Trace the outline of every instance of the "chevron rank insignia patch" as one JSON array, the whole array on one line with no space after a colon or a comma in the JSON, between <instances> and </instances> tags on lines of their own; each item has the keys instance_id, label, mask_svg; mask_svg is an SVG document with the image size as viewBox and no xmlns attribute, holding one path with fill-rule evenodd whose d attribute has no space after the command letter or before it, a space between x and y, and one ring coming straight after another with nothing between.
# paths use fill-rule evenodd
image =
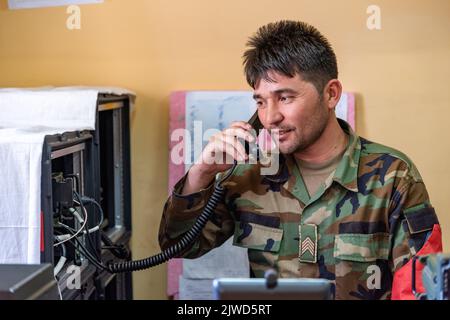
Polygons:
<instances>
[{"instance_id":1,"label":"chevron rank insignia patch","mask_svg":"<svg viewBox=\"0 0 450 320\"><path fill-rule=\"evenodd\" d=\"M317 263L317 226L313 224L300 224L299 227L299 258L300 262L311 263Z\"/></svg>"}]
</instances>

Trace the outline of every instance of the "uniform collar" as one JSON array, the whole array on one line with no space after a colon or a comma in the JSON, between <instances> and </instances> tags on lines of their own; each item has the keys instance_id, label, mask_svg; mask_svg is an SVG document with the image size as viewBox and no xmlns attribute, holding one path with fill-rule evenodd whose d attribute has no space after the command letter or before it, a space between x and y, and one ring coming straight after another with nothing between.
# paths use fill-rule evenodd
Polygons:
<instances>
[{"instance_id":1,"label":"uniform collar","mask_svg":"<svg viewBox=\"0 0 450 320\"><path fill-rule=\"evenodd\" d=\"M347 148L343 155L343 156L337 167L334 175L333 180L340 184L345 188L349 190L354 192L358 192L358 183L357 183L359 163L361 152L361 143L360 138L356 134L348 123L343 120L337 119L341 127L349 136L349 140Z\"/></svg>"}]
</instances>

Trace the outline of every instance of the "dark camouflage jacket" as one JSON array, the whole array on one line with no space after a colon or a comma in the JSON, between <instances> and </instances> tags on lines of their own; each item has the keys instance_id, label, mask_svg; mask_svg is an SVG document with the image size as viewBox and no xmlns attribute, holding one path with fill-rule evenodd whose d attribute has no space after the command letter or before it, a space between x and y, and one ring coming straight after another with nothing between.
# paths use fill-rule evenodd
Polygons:
<instances>
[{"instance_id":1,"label":"dark camouflage jacket","mask_svg":"<svg viewBox=\"0 0 450 320\"><path fill-rule=\"evenodd\" d=\"M247 248L252 277L262 277L268 268L275 268L281 277L325 278L331 280L336 299L390 299L394 272L403 266L423 246L433 227L438 222L421 177L413 163L401 152L357 136L346 122L339 120L341 126L350 137L348 146L336 170L313 197L309 197L294 159L290 156L281 157L278 174L270 176L260 176L260 164L240 164L225 184L227 191L224 201L217 207L214 217L208 222L199 239L182 257L195 258L220 245L232 235L234 245ZM185 176L176 185L165 206L160 226L159 239L162 248L167 248L191 227L212 193L213 185L197 193L184 196L179 194L185 180Z\"/></svg>"}]
</instances>

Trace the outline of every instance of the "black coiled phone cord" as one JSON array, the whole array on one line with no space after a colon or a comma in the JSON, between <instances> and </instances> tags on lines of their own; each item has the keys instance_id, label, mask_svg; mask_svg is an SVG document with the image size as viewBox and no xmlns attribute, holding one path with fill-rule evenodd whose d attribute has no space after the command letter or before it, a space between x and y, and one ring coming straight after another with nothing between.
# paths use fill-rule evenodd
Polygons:
<instances>
[{"instance_id":1,"label":"black coiled phone cord","mask_svg":"<svg viewBox=\"0 0 450 320\"><path fill-rule=\"evenodd\" d=\"M175 257L184 250L197 239L207 222L213 214L218 204L223 198L225 193L225 189L222 185L223 182L230 177L237 164L235 160L234 164L227 174L215 185L213 192L204 209L200 216L199 216L190 230L186 232L182 238L175 244L160 253L144 259L133 261L129 261L114 263L109 263L106 269L112 273L132 272L145 269L159 265Z\"/></svg>"}]
</instances>

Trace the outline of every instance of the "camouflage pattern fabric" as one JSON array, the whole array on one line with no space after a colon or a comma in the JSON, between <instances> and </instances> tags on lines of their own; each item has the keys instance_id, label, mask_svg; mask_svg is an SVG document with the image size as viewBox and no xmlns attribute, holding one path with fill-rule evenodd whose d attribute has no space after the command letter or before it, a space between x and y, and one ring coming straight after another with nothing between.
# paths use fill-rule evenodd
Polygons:
<instances>
[{"instance_id":1,"label":"camouflage pattern fabric","mask_svg":"<svg viewBox=\"0 0 450 320\"><path fill-rule=\"evenodd\" d=\"M281 156L279 173L271 176L260 176L260 164L239 164L225 184L227 191L224 199L194 245L181 255L186 258L195 258L220 245L232 236L234 245L247 248L251 268L250 275L261 278L269 267L278 271L280 277L293 278L322 278L331 280L336 299L390 299L393 275L423 246L433 227L438 221L419 172L408 157L396 150L357 136L346 122L339 120L340 125L349 136L348 146L337 168L313 196L309 197L295 161L291 155ZM174 188L174 192L166 202L160 226L159 239L161 248L166 248L176 242L193 224L205 205L214 188L213 184L197 193L183 196L179 194L186 177L183 177ZM373 276L379 276L378 282Z\"/></svg>"}]
</instances>

